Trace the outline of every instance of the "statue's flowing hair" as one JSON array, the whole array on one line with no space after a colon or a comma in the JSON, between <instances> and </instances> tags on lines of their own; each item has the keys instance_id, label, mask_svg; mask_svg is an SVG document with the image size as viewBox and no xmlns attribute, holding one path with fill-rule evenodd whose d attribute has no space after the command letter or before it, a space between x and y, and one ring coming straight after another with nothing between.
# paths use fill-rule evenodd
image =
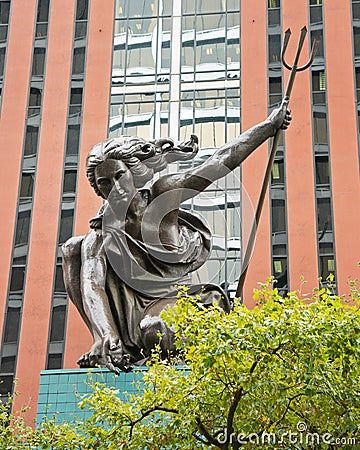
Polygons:
<instances>
[{"instance_id":1,"label":"statue's flowing hair","mask_svg":"<svg viewBox=\"0 0 360 450\"><path fill-rule=\"evenodd\" d=\"M164 169L171 162L190 159L194 157L198 150L198 141L196 136L192 136L190 141L175 147L173 141L168 138L160 139L157 141L148 141L136 136L131 137L122 136L106 140L95 145L90 151L87 157L86 164L86 174L90 183L97 195L103 197L96 184L95 170L98 165L109 159L120 160L128 167L132 174L134 181L135 187L140 188L153 178L154 174ZM161 153L155 153L154 146L161 149Z\"/></svg>"}]
</instances>

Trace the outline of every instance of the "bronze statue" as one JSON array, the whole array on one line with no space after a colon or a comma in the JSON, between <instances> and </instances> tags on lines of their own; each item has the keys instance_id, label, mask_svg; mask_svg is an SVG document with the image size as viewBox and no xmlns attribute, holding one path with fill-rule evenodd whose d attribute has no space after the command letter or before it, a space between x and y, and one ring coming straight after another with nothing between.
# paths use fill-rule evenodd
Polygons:
<instances>
[{"instance_id":1,"label":"bronze statue","mask_svg":"<svg viewBox=\"0 0 360 450\"><path fill-rule=\"evenodd\" d=\"M240 165L256 148L280 129L287 129L291 119L286 101L279 108L273 111L265 121L253 127L214 152L212 156L202 164L188 171L163 175L156 179L155 173L165 168L169 162L193 158L198 150L197 136L191 136L190 140L176 146L170 138L146 141L138 137L121 137L107 140L96 145L91 150L87 159L87 176L96 193L105 200L97 215L90 222L90 229L86 236L70 238L62 247L65 287L70 298L75 305L93 336L94 342L93 347L78 360L80 367L92 367L98 364L107 366L111 371L130 370L133 364L141 364L149 355L155 344L160 343L164 356L174 349L174 335L160 317L161 311L168 305L176 303L177 286L191 283L188 275L205 263L211 249L211 233L203 221L194 215L181 209L181 203L193 197ZM230 308L229 301L220 287L211 284L190 286L190 293L197 295L201 304L210 305L215 301L228 312ZM159 342L159 331L163 335Z\"/></svg>"}]
</instances>

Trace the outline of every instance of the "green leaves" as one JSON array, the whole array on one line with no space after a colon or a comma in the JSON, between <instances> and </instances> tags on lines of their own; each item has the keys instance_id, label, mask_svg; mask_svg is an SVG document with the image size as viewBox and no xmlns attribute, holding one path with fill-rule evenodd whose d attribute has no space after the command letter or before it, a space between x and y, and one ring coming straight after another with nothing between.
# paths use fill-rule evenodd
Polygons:
<instances>
[{"instance_id":1,"label":"green leaves","mask_svg":"<svg viewBox=\"0 0 360 450\"><path fill-rule=\"evenodd\" d=\"M250 311L237 301L229 315L216 306L206 309L198 306L196 300L187 295L186 289L182 289L176 306L163 314L163 318L176 332L178 353L176 366L161 360L158 352L154 352L153 360L134 394L127 394L126 401L121 401L116 390L103 384L92 382L93 393L82 399L79 405L93 411L91 418L81 423L57 426L50 420L40 425L36 431L26 428L19 417L13 417L12 428L4 426L7 415L3 418L0 441L7 442L7 448L19 448L19 434L23 442L35 443L37 448L66 448L66 442L75 442L71 448L128 449L235 449L240 448L253 449L294 448L294 444L280 440L287 433L294 433L298 437L307 430L320 438L328 432L334 438L360 439L360 331L359 292L354 281L352 285L352 303L348 303L328 289L316 289L305 298L298 292L292 292L282 299L268 281L254 292L259 306ZM255 441L251 436L265 436L271 432L271 443ZM295 442L298 449L313 448L306 445L304 433L302 442ZM314 449L331 448L329 444L320 440ZM242 435L241 445L235 438Z\"/></svg>"}]
</instances>

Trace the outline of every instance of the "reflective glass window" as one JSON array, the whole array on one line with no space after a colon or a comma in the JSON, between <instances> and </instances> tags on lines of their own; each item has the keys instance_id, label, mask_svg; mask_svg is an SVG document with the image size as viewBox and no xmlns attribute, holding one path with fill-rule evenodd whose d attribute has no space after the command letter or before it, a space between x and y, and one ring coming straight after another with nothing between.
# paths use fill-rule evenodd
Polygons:
<instances>
[{"instance_id":1,"label":"reflective glass window","mask_svg":"<svg viewBox=\"0 0 360 450\"><path fill-rule=\"evenodd\" d=\"M6 42L7 38L8 30L8 26L6 25L0 25L0 43L5 42Z\"/></svg>"},{"instance_id":2,"label":"reflective glass window","mask_svg":"<svg viewBox=\"0 0 360 450\"><path fill-rule=\"evenodd\" d=\"M76 22L75 27L75 39L79 39L84 38L86 37L87 29L87 23L86 21L82 21L80 22Z\"/></svg>"},{"instance_id":3,"label":"reflective glass window","mask_svg":"<svg viewBox=\"0 0 360 450\"><path fill-rule=\"evenodd\" d=\"M62 366L62 353L55 353L53 354L49 354L48 357L47 368L48 370L55 369L60 369Z\"/></svg>"},{"instance_id":4,"label":"reflective glass window","mask_svg":"<svg viewBox=\"0 0 360 450\"><path fill-rule=\"evenodd\" d=\"M7 397L9 393L10 394L12 393L13 385L13 375L8 375L10 376L0 376L0 396L3 401L4 401L4 397Z\"/></svg>"},{"instance_id":5,"label":"reflective glass window","mask_svg":"<svg viewBox=\"0 0 360 450\"><path fill-rule=\"evenodd\" d=\"M334 256L320 256L320 275L322 279L324 283L331 273L334 274L335 268L335 263Z\"/></svg>"},{"instance_id":6,"label":"reflective glass window","mask_svg":"<svg viewBox=\"0 0 360 450\"><path fill-rule=\"evenodd\" d=\"M282 101L282 79L281 75L276 77L269 77L269 106L272 107L276 105Z\"/></svg>"},{"instance_id":7,"label":"reflective glass window","mask_svg":"<svg viewBox=\"0 0 360 450\"><path fill-rule=\"evenodd\" d=\"M6 357L2 357L1 361L0 370L1 373L10 373L14 372L15 368L15 361L16 357L14 356L8 356Z\"/></svg>"},{"instance_id":8,"label":"reflective glass window","mask_svg":"<svg viewBox=\"0 0 360 450\"><path fill-rule=\"evenodd\" d=\"M271 181L272 185L280 184L284 184L285 180L284 165L284 161L283 159L281 160L276 160L273 165L271 175Z\"/></svg>"},{"instance_id":9,"label":"reflective glass window","mask_svg":"<svg viewBox=\"0 0 360 450\"><path fill-rule=\"evenodd\" d=\"M42 93L41 89L36 88L32 87L31 89L30 87L29 106L29 107L36 106L41 106L42 94Z\"/></svg>"},{"instance_id":10,"label":"reflective glass window","mask_svg":"<svg viewBox=\"0 0 360 450\"><path fill-rule=\"evenodd\" d=\"M321 23L323 19L322 16L322 6L320 5L318 6L316 5L310 7L310 23L312 24Z\"/></svg>"},{"instance_id":11,"label":"reflective glass window","mask_svg":"<svg viewBox=\"0 0 360 450\"><path fill-rule=\"evenodd\" d=\"M316 57L323 57L324 55L324 51L323 34L323 30L321 29L319 30L317 30L311 31L311 40L312 46L316 38L319 42L317 49Z\"/></svg>"},{"instance_id":12,"label":"reflective glass window","mask_svg":"<svg viewBox=\"0 0 360 450\"><path fill-rule=\"evenodd\" d=\"M226 0L197 0L196 3L196 8L198 15L199 13L218 12L226 12Z\"/></svg>"},{"instance_id":13,"label":"reflective glass window","mask_svg":"<svg viewBox=\"0 0 360 450\"><path fill-rule=\"evenodd\" d=\"M359 20L360 18L360 2L353 2L352 5L353 19L355 20Z\"/></svg>"}]
</instances>

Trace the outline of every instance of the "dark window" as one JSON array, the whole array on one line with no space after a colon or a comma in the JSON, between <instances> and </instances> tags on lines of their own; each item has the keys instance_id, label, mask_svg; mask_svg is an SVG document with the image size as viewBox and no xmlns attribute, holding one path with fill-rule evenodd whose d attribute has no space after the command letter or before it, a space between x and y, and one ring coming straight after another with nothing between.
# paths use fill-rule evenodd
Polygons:
<instances>
[{"instance_id":1,"label":"dark window","mask_svg":"<svg viewBox=\"0 0 360 450\"><path fill-rule=\"evenodd\" d=\"M13 267L12 270L10 286L10 292L19 292L23 290L24 281L25 267Z\"/></svg>"},{"instance_id":2,"label":"dark window","mask_svg":"<svg viewBox=\"0 0 360 450\"><path fill-rule=\"evenodd\" d=\"M72 73L74 75L82 74L84 73L85 63L85 47L81 47L79 48L74 48L73 58Z\"/></svg>"},{"instance_id":3,"label":"dark window","mask_svg":"<svg viewBox=\"0 0 360 450\"><path fill-rule=\"evenodd\" d=\"M53 342L58 341L62 341L64 338L65 323L66 315L66 307L65 305L61 305L53 308L52 315L51 326L50 341Z\"/></svg>"},{"instance_id":4,"label":"dark window","mask_svg":"<svg viewBox=\"0 0 360 450\"><path fill-rule=\"evenodd\" d=\"M48 21L49 7L49 0L39 0L38 4L37 21L38 22L46 22Z\"/></svg>"},{"instance_id":5,"label":"dark window","mask_svg":"<svg viewBox=\"0 0 360 450\"><path fill-rule=\"evenodd\" d=\"M7 25L0 25L0 42L6 42L7 39L8 27Z\"/></svg>"},{"instance_id":6,"label":"dark window","mask_svg":"<svg viewBox=\"0 0 360 450\"><path fill-rule=\"evenodd\" d=\"M21 308L19 307L15 308L11 307L9 307L7 311L6 318L4 336L4 343L6 343L17 342L18 336L18 332L20 320Z\"/></svg>"},{"instance_id":7,"label":"dark window","mask_svg":"<svg viewBox=\"0 0 360 450\"><path fill-rule=\"evenodd\" d=\"M314 143L317 144L327 144L328 142L327 127L326 114L324 113L314 112Z\"/></svg>"},{"instance_id":8,"label":"dark window","mask_svg":"<svg viewBox=\"0 0 360 450\"><path fill-rule=\"evenodd\" d=\"M37 151L37 147L38 137L39 128L35 126L32 126L28 125L26 129L25 147L24 152L25 155L35 155Z\"/></svg>"},{"instance_id":9,"label":"dark window","mask_svg":"<svg viewBox=\"0 0 360 450\"><path fill-rule=\"evenodd\" d=\"M22 174L20 192L20 197L24 198L28 198L32 197L33 192L34 180L34 174L32 173L24 173Z\"/></svg>"},{"instance_id":10,"label":"dark window","mask_svg":"<svg viewBox=\"0 0 360 450\"><path fill-rule=\"evenodd\" d=\"M3 46L3 48L0 48L0 77L2 77L4 75L5 61L6 50Z\"/></svg>"},{"instance_id":11,"label":"dark window","mask_svg":"<svg viewBox=\"0 0 360 450\"><path fill-rule=\"evenodd\" d=\"M360 2L354 3L353 1L352 7L353 15L353 19L358 20L360 19Z\"/></svg>"},{"instance_id":12,"label":"dark window","mask_svg":"<svg viewBox=\"0 0 360 450\"><path fill-rule=\"evenodd\" d=\"M72 236L73 218L74 214L74 210L70 209L71 210L62 210L61 215L60 228L59 239L59 243L63 243Z\"/></svg>"},{"instance_id":13,"label":"dark window","mask_svg":"<svg viewBox=\"0 0 360 450\"><path fill-rule=\"evenodd\" d=\"M83 22L77 22L75 26L75 39L80 39L85 37L87 32L87 22L85 21L81 21Z\"/></svg>"},{"instance_id":14,"label":"dark window","mask_svg":"<svg viewBox=\"0 0 360 450\"><path fill-rule=\"evenodd\" d=\"M13 385L13 375L8 375L10 376L0 376L0 396L2 397L12 393Z\"/></svg>"},{"instance_id":15,"label":"dark window","mask_svg":"<svg viewBox=\"0 0 360 450\"><path fill-rule=\"evenodd\" d=\"M56 267L55 280L55 284L54 291L57 293L64 293L66 292L64 283L62 265L60 264L59 263Z\"/></svg>"},{"instance_id":16,"label":"dark window","mask_svg":"<svg viewBox=\"0 0 360 450\"><path fill-rule=\"evenodd\" d=\"M0 24L8 24L9 22L10 4L10 0L8 1L0 1Z\"/></svg>"},{"instance_id":17,"label":"dark window","mask_svg":"<svg viewBox=\"0 0 360 450\"><path fill-rule=\"evenodd\" d=\"M15 245L26 244L28 241L29 232L30 218L30 210L26 211L19 212L17 220L16 234L15 239Z\"/></svg>"},{"instance_id":18,"label":"dark window","mask_svg":"<svg viewBox=\"0 0 360 450\"><path fill-rule=\"evenodd\" d=\"M29 107L36 106L41 106L41 102L42 94L41 90L37 88L30 88L29 105Z\"/></svg>"},{"instance_id":19,"label":"dark window","mask_svg":"<svg viewBox=\"0 0 360 450\"><path fill-rule=\"evenodd\" d=\"M32 75L36 76L40 76L44 75L45 59L45 48L35 48L34 51L33 60L32 71Z\"/></svg>"},{"instance_id":20,"label":"dark window","mask_svg":"<svg viewBox=\"0 0 360 450\"><path fill-rule=\"evenodd\" d=\"M310 0L310 5L322 5L323 1L321 0Z\"/></svg>"},{"instance_id":21,"label":"dark window","mask_svg":"<svg viewBox=\"0 0 360 450\"><path fill-rule=\"evenodd\" d=\"M320 233L324 231L332 230L331 210L331 206L330 199L328 198L318 198L317 201L318 223L319 234Z\"/></svg>"},{"instance_id":22,"label":"dark window","mask_svg":"<svg viewBox=\"0 0 360 450\"><path fill-rule=\"evenodd\" d=\"M48 370L55 369L60 369L62 366L62 354L60 353L56 354L49 354L48 357L47 368Z\"/></svg>"},{"instance_id":23,"label":"dark window","mask_svg":"<svg viewBox=\"0 0 360 450\"><path fill-rule=\"evenodd\" d=\"M64 180L63 190L63 194L74 193L75 193L76 189L77 174L77 170L67 170L69 171L65 171Z\"/></svg>"},{"instance_id":24,"label":"dark window","mask_svg":"<svg viewBox=\"0 0 360 450\"><path fill-rule=\"evenodd\" d=\"M316 184L319 185L329 185L330 183L330 175L329 164L329 160L328 156L316 156L315 158L316 174Z\"/></svg>"},{"instance_id":25,"label":"dark window","mask_svg":"<svg viewBox=\"0 0 360 450\"><path fill-rule=\"evenodd\" d=\"M280 77L270 77L269 80L269 106L272 107L276 105L281 102L282 98L282 78Z\"/></svg>"},{"instance_id":26,"label":"dark window","mask_svg":"<svg viewBox=\"0 0 360 450\"><path fill-rule=\"evenodd\" d=\"M83 89L81 88L72 88L71 91L70 100L70 104L73 105L81 105L82 103Z\"/></svg>"},{"instance_id":27,"label":"dark window","mask_svg":"<svg viewBox=\"0 0 360 450\"><path fill-rule=\"evenodd\" d=\"M317 48L316 58L317 57L323 57L324 55L323 36L323 31L321 30L315 30L311 32L311 44L312 42L312 45L316 38L317 39L319 40L319 44Z\"/></svg>"},{"instance_id":28,"label":"dark window","mask_svg":"<svg viewBox=\"0 0 360 450\"><path fill-rule=\"evenodd\" d=\"M23 256L14 257L13 260L12 264L13 266L18 265L26 265L26 257L25 255Z\"/></svg>"},{"instance_id":29,"label":"dark window","mask_svg":"<svg viewBox=\"0 0 360 450\"><path fill-rule=\"evenodd\" d=\"M277 245L273 245L273 255L276 256L286 256L287 254L287 249L285 244L275 244Z\"/></svg>"},{"instance_id":30,"label":"dark window","mask_svg":"<svg viewBox=\"0 0 360 450\"><path fill-rule=\"evenodd\" d=\"M13 373L15 369L15 356L10 356L6 357L3 357L1 360L0 372L3 373Z\"/></svg>"},{"instance_id":31,"label":"dark window","mask_svg":"<svg viewBox=\"0 0 360 450\"><path fill-rule=\"evenodd\" d=\"M88 0L77 0L76 15L76 20L86 20L88 16Z\"/></svg>"},{"instance_id":32,"label":"dark window","mask_svg":"<svg viewBox=\"0 0 360 450\"><path fill-rule=\"evenodd\" d=\"M327 243L325 242L323 243L319 243L319 246L320 254L325 255L325 254L332 255L334 252L333 244L331 242Z\"/></svg>"},{"instance_id":33,"label":"dark window","mask_svg":"<svg viewBox=\"0 0 360 450\"><path fill-rule=\"evenodd\" d=\"M354 39L354 48L355 56L360 56L360 27L355 27L357 26L353 27Z\"/></svg>"},{"instance_id":34,"label":"dark window","mask_svg":"<svg viewBox=\"0 0 360 450\"><path fill-rule=\"evenodd\" d=\"M269 35L268 38L268 43L269 59L269 63L277 62L280 61L281 36L279 35Z\"/></svg>"},{"instance_id":35,"label":"dark window","mask_svg":"<svg viewBox=\"0 0 360 450\"><path fill-rule=\"evenodd\" d=\"M322 6L320 5L318 6L311 6L310 11L310 22L311 24L320 23L322 22Z\"/></svg>"},{"instance_id":36,"label":"dark window","mask_svg":"<svg viewBox=\"0 0 360 450\"><path fill-rule=\"evenodd\" d=\"M356 67L355 70L355 82L356 86L357 102L360 103L360 67Z\"/></svg>"},{"instance_id":37,"label":"dark window","mask_svg":"<svg viewBox=\"0 0 360 450\"><path fill-rule=\"evenodd\" d=\"M66 154L69 155L77 155L79 150L80 130L80 125L69 125L68 128L67 139Z\"/></svg>"},{"instance_id":38,"label":"dark window","mask_svg":"<svg viewBox=\"0 0 360 450\"><path fill-rule=\"evenodd\" d=\"M276 26L280 25L280 10L279 3L280 5L280 0L269 0L268 3L268 25L271 26Z\"/></svg>"},{"instance_id":39,"label":"dark window","mask_svg":"<svg viewBox=\"0 0 360 450\"><path fill-rule=\"evenodd\" d=\"M273 199L272 202L272 231L273 233L286 231L286 227L285 206L285 201L280 199Z\"/></svg>"},{"instance_id":40,"label":"dark window","mask_svg":"<svg viewBox=\"0 0 360 450\"><path fill-rule=\"evenodd\" d=\"M47 23L38 23L36 26L36 38L42 38L46 37L47 33L48 25Z\"/></svg>"}]
</instances>

